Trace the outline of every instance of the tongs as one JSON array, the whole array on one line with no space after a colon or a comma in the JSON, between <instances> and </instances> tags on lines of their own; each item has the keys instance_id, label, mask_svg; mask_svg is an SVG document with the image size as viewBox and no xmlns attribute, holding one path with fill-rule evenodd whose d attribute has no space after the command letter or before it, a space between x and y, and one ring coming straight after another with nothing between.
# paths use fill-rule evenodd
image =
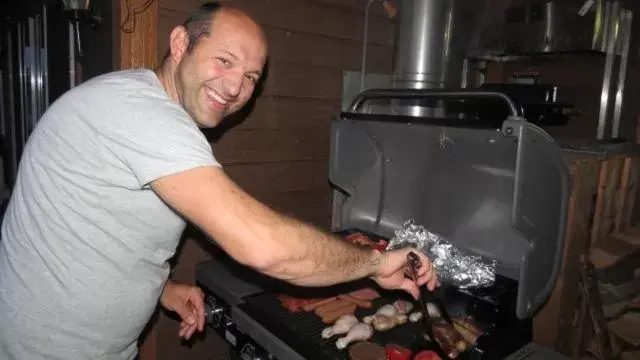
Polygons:
<instances>
[{"instance_id":1,"label":"tongs","mask_svg":"<svg viewBox=\"0 0 640 360\"><path fill-rule=\"evenodd\" d=\"M419 301L422 308L422 317L425 327L425 331L431 341L439 345L441 349L449 358L455 358L466 349L467 345L455 329L445 306L441 305L435 294L430 291L423 291L423 287L419 285ZM407 261L410 275L416 283L418 278L417 274L422 264L418 255L411 251L407 256ZM425 298L428 299L428 304L434 307L430 312ZM440 330L436 333L436 327Z\"/></svg>"},{"instance_id":2,"label":"tongs","mask_svg":"<svg viewBox=\"0 0 640 360\"><path fill-rule=\"evenodd\" d=\"M426 304L424 299L423 290L423 286L418 286L419 294L418 300L421 306L422 310L422 318L425 326L425 330L430 339L435 339L433 329L433 320L430 315ZM414 252L410 252L407 256L407 261L410 275L413 281L417 283L418 277L418 271L422 264L420 258Z\"/></svg>"}]
</instances>

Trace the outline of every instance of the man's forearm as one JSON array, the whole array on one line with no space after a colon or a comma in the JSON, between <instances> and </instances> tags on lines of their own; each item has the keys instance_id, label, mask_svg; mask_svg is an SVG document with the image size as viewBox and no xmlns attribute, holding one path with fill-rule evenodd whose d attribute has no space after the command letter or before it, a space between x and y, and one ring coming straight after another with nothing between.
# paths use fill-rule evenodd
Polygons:
<instances>
[{"instance_id":1,"label":"man's forearm","mask_svg":"<svg viewBox=\"0 0 640 360\"><path fill-rule=\"evenodd\" d=\"M279 226L274 227L274 237L277 248L275 253L281 254L276 261L261 270L268 275L299 285L310 286L325 286L375 275L379 267L381 259L380 253L376 250L362 247L343 240L333 235L291 218L281 215Z\"/></svg>"},{"instance_id":2,"label":"man's forearm","mask_svg":"<svg viewBox=\"0 0 640 360\"><path fill-rule=\"evenodd\" d=\"M377 274L381 257L379 253L347 242L320 230L274 211L258 201L240 188L220 169L211 167L203 167L163 177L153 182L153 188L163 200L200 228L219 244L228 254L241 263L254 268L268 275L301 285L316 286L324 286Z\"/></svg>"}]
</instances>

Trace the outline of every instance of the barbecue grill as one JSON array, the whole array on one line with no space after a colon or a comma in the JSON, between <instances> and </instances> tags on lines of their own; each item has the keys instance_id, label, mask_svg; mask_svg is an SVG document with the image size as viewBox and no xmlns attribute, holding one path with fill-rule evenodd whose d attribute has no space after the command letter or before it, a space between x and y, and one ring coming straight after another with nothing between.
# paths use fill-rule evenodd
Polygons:
<instances>
[{"instance_id":1,"label":"barbecue grill","mask_svg":"<svg viewBox=\"0 0 640 360\"><path fill-rule=\"evenodd\" d=\"M457 359L563 359L561 355L532 342L532 317L547 299L555 283L561 259L569 189L568 167L560 149L544 131L522 118L512 100L502 93L476 90L381 89L362 91L354 100L350 108L332 119L329 181L346 196L340 209L341 227L335 231L344 236L352 232L361 232L375 239L391 239L408 219L444 237L461 250L497 261L496 280L489 287L465 289L445 284L435 292L452 316L471 316L484 331L474 347L461 354ZM313 313L291 312L282 306L276 295L321 298L375 285L367 279L325 288L301 288L266 277L238 264L230 258L223 256L197 265L195 278L206 294L208 325L229 342L242 359L349 359L348 351L336 349L335 338L324 340L319 334L326 325ZM503 101L511 114L500 121L485 122L462 114L437 118L366 112L368 102L417 100L437 100L440 104L482 100ZM385 332L375 332L370 341L383 345L394 343L412 350L439 349L423 337L422 323L407 323ZM354 315L360 317L373 313L377 307L407 295L379 290L381 296L370 309L358 309Z\"/></svg>"}]
</instances>

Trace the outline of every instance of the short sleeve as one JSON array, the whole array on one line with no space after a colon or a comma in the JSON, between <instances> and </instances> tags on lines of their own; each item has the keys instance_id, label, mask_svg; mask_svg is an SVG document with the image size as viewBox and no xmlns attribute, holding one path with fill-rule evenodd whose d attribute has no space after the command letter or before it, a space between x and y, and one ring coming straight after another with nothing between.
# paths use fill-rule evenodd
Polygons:
<instances>
[{"instance_id":1,"label":"short sleeve","mask_svg":"<svg viewBox=\"0 0 640 360\"><path fill-rule=\"evenodd\" d=\"M126 99L120 99L119 104L114 104L114 108L109 110L109 116L103 117L104 122L98 126L100 136L105 146L128 167L142 187L148 187L151 182L162 177L196 168L209 166L220 167L213 154L210 143L185 110L175 103L154 93L144 94L144 91Z\"/></svg>"}]
</instances>

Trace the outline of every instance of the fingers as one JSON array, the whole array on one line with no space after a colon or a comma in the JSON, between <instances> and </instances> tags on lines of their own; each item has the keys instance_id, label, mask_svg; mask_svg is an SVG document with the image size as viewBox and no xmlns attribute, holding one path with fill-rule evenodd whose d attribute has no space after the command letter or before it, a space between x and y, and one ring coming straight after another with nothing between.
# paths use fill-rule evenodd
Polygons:
<instances>
[{"instance_id":1,"label":"fingers","mask_svg":"<svg viewBox=\"0 0 640 360\"><path fill-rule=\"evenodd\" d=\"M196 331L203 331L205 324L205 316L204 293L197 287L192 287L185 293L185 302L175 307L175 311L179 314L183 321L181 322L179 330L179 337L184 338L188 340Z\"/></svg>"},{"instance_id":2,"label":"fingers","mask_svg":"<svg viewBox=\"0 0 640 360\"><path fill-rule=\"evenodd\" d=\"M409 293L413 298L417 300L419 297L419 290L418 286L415 282L410 279L406 278L405 277L400 287L402 289Z\"/></svg>"},{"instance_id":3,"label":"fingers","mask_svg":"<svg viewBox=\"0 0 640 360\"><path fill-rule=\"evenodd\" d=\"M436 272L432 262L426 255L419 251L412 249L410 250L417 254L420 258L422 266L418 269L417 273L418 277L417 282L419 286L426 285L429 290L432 291L439 285Z\"/></svg>"},{"instance_id":4,"label":"fingers","mask_svg":"<svg viewBox=\"0 0 640 360\"><path fill-rule=\"evenodd\" d=\"M426 271L423 275L418 278L418 286L426 285L429 290L432 291L437 287L441 285L439 281L434 267L431 262Z\"/></svg>"},{"instance_id":5,"label":"fingers","mask_svg":"<svg viewBox=\"0 0 640 360\"><path fill-rule=\"evenodd\" d=\"M380 275L373 278L377 283L384 288L389 289L401 289L406 291L416 299L419 298L419 286L425 286L432 292L439 284L435 268L430 260L426 255L414 248L405 248L403 249L391 250L383 253L385 266L383 267ZM420 267L416 270L416 274L412 274L407 262L407 258L410 251L418 255L420 262Z\"/></svg>"},{"instance_id":6,"label":"fingers","mask_svg":"<svg viewBox=\"0 0 640 360\"><path fill-rule=\"evenodd\" d=\"M190 325L186 323L183 320L180 325L179 332L179 336L180 338L184 338L186 340L190 339L197 329L197 326L194 324Z\"/></svg>"},{"instance_id":7,"label":"fingers","mask_svg":"<svg viewBox=\"0 0 640 360\"><path fill-rule=\"evenodd\" d=\"M181 301L174 304L174 310L180 317L184 322L190 325L194 325L197 322L194 309L190 305L189 301Z\"/></svg>"},{"instance_id":8,"label":"fingers","mask_svg":"<svg viewBox=\"0 0 640 360\"><path fill-rule=\"evenodd\" d=\"M199 331L203 331L205 324L205 315L204 294L199 288L195 287L189 292L189 300L194 310L194 313L196 317L196 326Z\"/></svg>"}]
</instances>

